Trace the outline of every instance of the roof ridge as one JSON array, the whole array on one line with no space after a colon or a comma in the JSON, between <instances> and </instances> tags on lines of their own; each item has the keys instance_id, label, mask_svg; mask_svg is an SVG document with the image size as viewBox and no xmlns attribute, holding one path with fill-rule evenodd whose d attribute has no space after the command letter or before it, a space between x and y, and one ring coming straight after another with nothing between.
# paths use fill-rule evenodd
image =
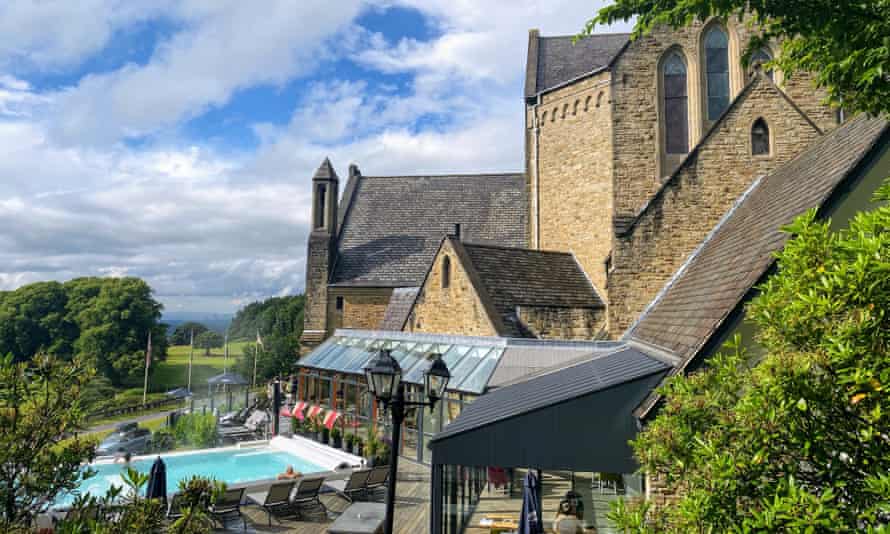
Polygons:
<instances>
[{"instance_id":1,"label":"roof ridge","mask_svg":"<svg viewBox=\"0 0 890 534\"><path fill-rule=\"evenodd\" d=\"M499 176L497 177L512 176L524 176L525 173L521 171L511 171L513 172L494 173L459 173L437 174L393 175L378 175L374 176L370 175L362 175L362 178L369 179L384 179L407 178L457 178L480 177Z\"/></svg>"},{"instance_id":2,"label":"roof ridge","mask_svg":"<svg viewBox=\"0 0 890 534\"><path fill-rule=\"evenodd\" d=\"M630 32L607 32L603 33L594 33L582 36L580 36L577 34L555 35L541 36L539 35L538 39L574 38L575 37L579 37L579 40L587 38L596 37L612 37L625 36L629 37L633 34Z\"/></svg>"},{"instance_id":3,"label":"roof ridge","mask_svg":"<svg viewBox=\"0 0 890 534\"><path fill-rule=\"evenodd\" d=\"M512 247L507 245L503 245L485 242L476 242L468 240L461 240L462 244L466 247L489 248L520 251L545 254L549 254L569 256L573 256L572 252L534 249L522 247Z\"/></svg>"}]
</instances>

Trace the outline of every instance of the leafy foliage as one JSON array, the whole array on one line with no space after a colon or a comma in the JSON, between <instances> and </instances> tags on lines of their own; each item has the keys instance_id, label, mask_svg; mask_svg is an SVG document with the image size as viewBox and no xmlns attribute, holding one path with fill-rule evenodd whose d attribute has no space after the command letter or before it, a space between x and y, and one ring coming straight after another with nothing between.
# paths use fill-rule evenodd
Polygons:
<instances>
[{"instance_id":1,"label":"leafy foliage","mask_svg":"<svg viewBox=\"0 0 890 534\"><path fill-rule=\"evenodd\" d=\"M195 337L195 347L205 349L205 355L209 356L211 348L218 348L223 346L225 341L224 336L214 331L207 330Z\"/></svg>"},{"instance_id":2,"label":"leafy foliage","mask_svg":"<svg viewBox=\"0 0 890 534\"><path fill-rule=\"evenodd\" d=\"M834 232L811 211L784 230L796 235L778 256L779 270L761 286L762 293L749 305L748 316L759 328L758 340L767 351L759 362L752 362L736 339L723 354L714 357L705 371L671 380L662 390L665 401L657 417L633 443L637 457L648 472L659 474L680 496L678 505L642 514L638 505L622 504L612 516L626 531L703 532L805 532L876 531L886 529L890 516L890 306L890 207L884 205L856 216L846 230ZM890 200L889 184L880 190L878 200Z\"/></svg>"},{"instance_id":3,"label":"leafy foliage","mask_svg":"<svg viewBox=\"0 0 890 534\"><path fill-rule=\"evenodd\" d=\"M89 357L101 375L109 379L114 386L129 385L141 385L148 331L153 335L153 359L162 360L166 354L165 328L160 324L161 304L154 300L151 289L145 282L137 278L77 278L62 284L55 282L43 282L28 285L4 294L0 302L0 354L12 354L16 361L25 361L42 351L68 360L78 353Z\"/></svg>"},{"instance_id":4,"label":"leafy foliage","mask_svg":"<svg viewBox=\"0 0 890 534\"><path fill-rule=\"evenodd\" d=\"M226 488L225 484L216 480L198 476L193 476L188 479L179 481L179 491L182 495L181 517L172 523L169 530L170 534L198 534L211 531L214 525L210 516L207 512L208 506L223 494Z\"/></svg>"},{"instance_id":5,"label":"leafy foliage","mask_svg":"<svg viewBox=\"0 0 890 534\"><path fill-rule=\"evenodd\" d=\"M214 446L217 436L217 424L216 417L212 414L206 414L194 413L184 415L177 419L173 432L177 442L182 445L198 448L204 448Z\"/></svg>"},{"instance_id":6,"label":"leafy foliage","mask_svg":"<svg viewBox=\"0 0 890 534\"><path fill-rule=\"evenodd\" d=\"M169 340L169 345L189 345L191 342L191 337L193 332L196 339L204 332L209 331L208 327L200 323L191 321L187 321L178 325L170 335Z\"/></svg>"},{"instance_id":7,"label":"leafy foliage","mask_svg":"<svg viewBox=\"0 0 890 534\"><path fill-rule=\"evenodd\" d=\"M606 25L636 17L634 36L644 35L657 25L686 26L695 19L704 20L710 17L749 16L751 22L757 25L759 34L751 43L745 54L746 59L766 41L775 40L781 44L781 54L772 62L788 76L800 71L813 72L817 84L827 90L831 102L855 112L862 111L877 115L890 112L890 0L814 0L750 1L742 0L618 0L602 9L586 24L585 33L591 33L598 24Z\"/></svg>"},{"instance_id":8,"label":"leafy foliage","mask_svg":"<svg viewBox=\"0 0 890 534\"><path fill-rule=\"evenodd\" d=\"M299 349L299 342L303 327L303 313L304 297L300 295L289 297L275 297L262 302L252 303L238 312L232 322L232 336L255 340L258 331L261 336L263 345L258 347L255 343L245 346L243 350L244 356L239 362L238 372L252 380L254 369L254 361L256 357L257 379L258 383L279 376L292 374Z\"/></svg>"},{"instance_id":9,"label":"leafy foliage","mask_svg":"<svg viewBox=\"0 0 890 534\"><path fill-rule=\"evenodd\" d=\"M19 527L25 528L60 495L76 488L86 475L79 469L82 462L93 457L96 444L92 439L67 436L82 427L84 419L79 393L94 374L82 357L65 362L51 356L39 355L29 361L15 362L11 354L0 358L0 531L14 530Z\"/></svg>"}]
</instances>

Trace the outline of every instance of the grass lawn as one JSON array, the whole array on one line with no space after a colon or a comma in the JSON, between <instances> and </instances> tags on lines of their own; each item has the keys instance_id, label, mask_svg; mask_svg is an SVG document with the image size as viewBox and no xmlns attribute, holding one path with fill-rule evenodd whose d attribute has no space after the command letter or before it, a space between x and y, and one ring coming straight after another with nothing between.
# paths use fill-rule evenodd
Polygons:
<instances>
[{"instance_id":1,"label":"grass lawn","mask_svg":"<svg viewBox=\"0 0 890 534\"><path fill-rule=\"evenodd\" d=\"M150 378L149 391L166 391L187 385L189 350L189 346L170 346L168 350L168 355L166 361L158 363ZM222 373L225 365L224 353L222 348L212 349L210 356L205 356L205 350L195 348L192 369L192 390L196 391L200 387L206 388L206 380L212 376ZM231 369L243 354L243 347L250 343L246 341L229 342L229 368Z\"/></svg>"}]
</instances>

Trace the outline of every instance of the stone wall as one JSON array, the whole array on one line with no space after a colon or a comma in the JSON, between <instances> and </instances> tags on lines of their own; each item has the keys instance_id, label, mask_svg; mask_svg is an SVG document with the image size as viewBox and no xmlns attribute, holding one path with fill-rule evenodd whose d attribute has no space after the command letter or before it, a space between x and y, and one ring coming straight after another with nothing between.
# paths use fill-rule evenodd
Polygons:
<instances>
[{"instance_id":1,"label":"stone wall","mask_svg":"<svg viewBox=\"0 0 890 534\"><path fill-rule=\"evenodd\" d=\"M543 339L582 340L591 340L602 336L605 332L606 313L604 308L566 308L531 306L521 306L519 310L519 318L523 325L533 336Z\"/></svg>"},{"instance_id":2,"label":"stone wall","mask_svg":"<svg viewBox=\"0 0 890 534\"><path fill-rule=\"evenodd\" d=\"M527 107L528 124L538 123L537 160L534 153L529 155L532 208L537 204L538 218L531 214L540 239L531 241L536 249L573 252L593 283L606 299L604 263L611 249L612 173L612 148L609 73L605 72L543 95L541 105ZM533 137L528 145L531 152L536 151Z\"/></svg>"},{"instance_id":3,"label":"stone wall","mask_svg":"<svg viewBox=\"0 0 890 534\"><path fill-rule=\"evenodd\" d=\"M308 238L306 270L306 294L304 313L304 329L301 341L304 350L315 346L322 342L328 335L327 309L328 297L328 274L331 263L331 236L325 232L312 232Z\"/></svg>"},{"instance_id":4,"label":"stone wall","mask_svg":"<svg viewBox=\"0 0 890 534\"><path fill-rule=\"evenodd\" d=\"M328 335L338 328L357 329L379 329L392 293L392 288L359 288L331 287L329 291L328 312ZM337 310L337 297L342 297L342 310Z\"/></svg>"},{"instance_id":5,"label":"stone wall","mask_svg":"<svg viewBox=\"0 0 890 534\"><path fill-rule=\"evenodd\" d=\"M739 197L757 178L766 174L793 158L818 137L819 133L785 98L766 78L760 77L739 103L730 110L718 127L628 227L617 226L613 255L614 269L609 280L610 299L609 328L612 336L617 337L633 322L688 257L733 205ZM771 136L771 155L752 156L750 132L753 121L762 117L767 121Z\"/></svg>"},{"instance_id":6,"label":"stone wall","mask_svg":"<svg viewBox=\"0 0 890 534\"><path fill-rule=\"evenodd\" d=\"M431 271L419 293L414 307L405 326L404 331L479 336L494 336L498 335L467 273L459 262L452 246L446 240L435 259ZM449 257L451 268L450 282L447 288L442 288L442 264L445 256Z\"/></svg>"}]
</instances>

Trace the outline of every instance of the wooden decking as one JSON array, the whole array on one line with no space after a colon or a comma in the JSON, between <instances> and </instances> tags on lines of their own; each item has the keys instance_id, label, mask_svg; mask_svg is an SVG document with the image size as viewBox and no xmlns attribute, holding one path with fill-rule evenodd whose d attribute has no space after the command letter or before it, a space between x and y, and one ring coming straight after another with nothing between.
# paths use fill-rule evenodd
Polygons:
<instances>
[{"instance_id":1,"label":"wooden decking","mask_svg":"<svg viewBox=\"0 0 890 534\"><path fill-rule=\"evenodd\" d=\"M394 526L396 532L406 534L423 533L429 531L429 502L430 480L429 468L401 457L399 461L399 471ZM329 510L327 517L317 513L303 520L285 519L280 521L274 518L269 528L266 512L255 506L247 506L243 508L248 521L247 532L266 533L294 533L309 534L324 533L337 516L350 505L344 499L332 493L322 494L321 500ZM242 532L242 526L240 522L231 521L226 529L232 532Z\"/></svg>"}]
</instances>

